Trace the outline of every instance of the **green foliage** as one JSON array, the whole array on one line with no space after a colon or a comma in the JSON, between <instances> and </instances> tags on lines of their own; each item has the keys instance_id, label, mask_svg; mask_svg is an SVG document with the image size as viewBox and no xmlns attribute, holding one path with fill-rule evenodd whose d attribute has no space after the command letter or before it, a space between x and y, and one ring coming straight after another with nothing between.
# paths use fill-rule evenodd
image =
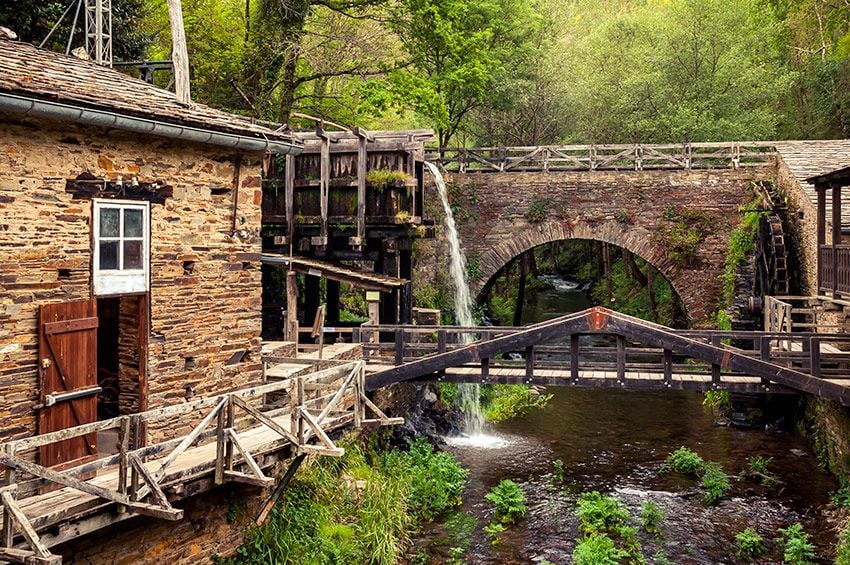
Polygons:
<instances>
[{"instance_id":1,"label":"green foliage","mask_svg":"<svg viewBox=\"0 0 850 565\"><path fill-rule=\"evenodd\" d=\"M735 297L735 279L738 267L745 263L748 256L753 250L760 220L765 213L753 211L749 211L742 214L740 224L732 231L727 248L724 270L722 275L723 301L724 305L731 305ZM752 203L746 207L755 207L756 203Z\"/></svg>"},{"instance_id":2,"label":"green foliage","mask_svg":"<svg viewBox=\"0 0 850 565\"><path fill-rule=\"evenodd\" d=\"M485 419L492 422L497 422L520 416L535 408L544 408L552 398L552 394L537 394L527 385L492 384L494 385L482 385L481 390L481 402Z\"/></svg>"},{"instance_id":3,"label":"green foliage","mask_svg":"<svg viewBox=\"0 0 850 565\"><path fill-rule=\"evenodd\" d=\"M774 459L769 457L766 458L759 455L754 455L747 458L748 466L751 472L767 476L773 476L768 467Z\"/></svg>"},{"instance_id":4,"label":"green foliage","mask_svg":"<svg viewBox=\"0 0 850 565\"><path fill-rule=\"evenodd\" d=\"M527 510L525 504L525 495L521 487L516 483L508 479L504 479L488 493L485 495L485 499L494 504L496 517L500 522L508 524L516 522L524 517Z\"/></svg>"},{"instance_id":5,"label":"green foliage","mask_svg":"<svg viewBox=\"0 0 850 565\"><path fill-rule=\"evenodd\" d=\"M553 473L552 477L554 481L559 482L563 482L565 478L565 467L563 461L560 459L555 459L553 462Z\"/></svg>"},{"instance_id":6,"label":"green foliage","mask_svg":"<svg viewBox=\"0 0 850 565\"><path fill-rule=\"evenodd\" d=\"M702 403L705 408L710 411L720 411L722 412L728 410L731 406L731 397L729 391L723 391L711 390L704 393L703 403Z\"/></svg>"},{"instance_id":7,"label":"green foliage","mask_svg":"<svg viewBox=\"0 0 850 565\"><path fill-rule=\"evenodd\" d=\"M516 305L516 300L515 296L511 296L507 297L495 294L491 294L488 304L488 310L490 317L500 325L511 325L513 321L514 312Z\"/></svg>"},{"instance_id":8,"label":"green foliage","mask_svg":"<svg viewBox=\"0 0 850 565\"><path fill-rule=\"evenodd\" d=\"M391 471L400 480L408 481L409 487L406 496L409 512L415 521L429 521L443 514L450 509L459 506L468 473L451 454L444 452L435 452L432 446L422 438L411 442L407 452L395 450L386 453L381 462L381 468Z\"/></svg>"},{"instance_id":9,"label":"green foliage","mask_svg":"<svg viewBox=\"0 0 850 565\"><path fill-rule=\"evenodd\" d=\"M480 258L477 256L468 256L466 263L466 272L468 280L473 281L478 280L482 275L480 263Z\"/></svg>"},{"instance_id":10,"label":"green foliage","mask_svg":"<svg viewBox=\"0 0 850 565\"><path fill-rule=\"evenodd\" d=\"M830 499L833 504L844 507L850 507L850 482L845 474L842 473L839 477L839 488L830 494Z\"/></svg>"},{"instance_id":11,"label":"green foliage","mask_svg":"<svg viewBox=\"0 0 850 565\"><path fill-rule=\"evenodd\" d=\"M546 219L550 205L550 202L535 196L531 201L525 215L528 221L532 223L538 223L543 221Z\"/></svg>"},{"instance_id":12,"label":"green foliage","mask_svg":"<svg viewBox=\"0 0 850 565\"><path fill-rule=\"evenodd\" d=\"M655 535L661 535L661 526L665 518L664 510L657 504L651 500L647 500L642 507L639 515L642 528L648 533Z\"/></svg>"},{"instance_id":13,"label":"green foliage","mask_svg":"<svg viewBox=\"0 0 850 565\"><path fill-rule=\"evenodd\" d=\"M835 565L850 565L850 521L839 531L836 549Z\"/></svg>"},{"instance_id":14,"label":"green foliage","mask_svg":"<svg viewBox=\"0 0 850 565\"><path fill-rule=\"evenodd\" d=\"M786 528L781 528L777 531L781 534L777 541L782 544L783 556L784 562L789 565L808 565L813 564L816 557L815 551L815 547L810 540L810 535L804 531L801 524L796 523Z\"/></svg>"},{"instance_id":15,"label":"green foliage","mask_svg":"<svg viewBox=\"0 0 850 565\"><path fill-rule=\"evenodd\" d=\"M740 558L750 560L759 557L764 551L763 541L761 536L752 528L747 528L735 535L736 545L736 553Z\"/></svg>"},{"instance_id":16,"label":"green foliage","mask_svg":"<svg viewBox=\"0 0 850 565\"><path fill-rule=\"evenodd\" d=\"M595 533L587 536L580 540L577 544L572 555L572 560L575 565L618 565L620 561L628 556L626 552L617 548L614 542L608 535Z\"/></svg>"},{"instance_id":17,"label":"green foliage","mask_svg":"<svg viewBox=\"0 0 850 565\"><path fill-rule=\"evenodd\" d=\"M667 250L667 255L670 261L675 265L681 267L693 267L693 262L697 259L698 246L704 239L697 230L680 222L675 225L666 235L665 242Z\"/></svg>"},{"instance_id":18,"label":"green foliage","mask_svg":"<svg viewBox=\"0 0 850 565\"><path fill-rule=\"evenodd\" d=\"M483 527L483 531L489 536L491 544L494 545L498 545L500 541L499 535L507 529L502 523L496 522L492 522L488 525Z\"/></svg>"},{"instance_id":19,"label":"green foliage","mask_svg":"<svg viewBox=\"0 0 850 565\"><path fill-rule=\"evenodd\" d=\"M693 451L685 447L682 447L671 453L665 460L672 470L680 473L696 475L701 473L705 466L704 460L697 454Z\"/></svg>"},{"instance_id":20,"label":"green foliage","mask_svg":"<svg viewBox=\"0 0 850 565\"><path fill-rule=\"evenodd\" d=\"M712 462L707 462L704 467L700 485L703 490L703 500L708 504L712 505L717 503L723 497L730 487L730 483L728 477L719 464Z\"/></svg>"},{"instance_id":21,"label":"green foliage","mask_svg":"<svg viewBox=\"0 0 850 565\"><path fill-rule=\"evenodd\" d=\"M272 563L290 564L313 563L317 564L356 563L394 564L406 550L409 534L418 522L431 519L457 506L467 473L450 454L434 451L423 439L412 442L408 451L395 450L387 452L366 450L350 439L344 439L345 455L339 459L328 458L310 461L302 468L263 526L253 528L231 562L251 564Z\"/></svg>"},{"instance_id":22,"label":"green foliage","mask_svg":"<svg viewBox=\"0 0 850 565\"><path fill-rule=\"evenodd\" d=\"M372 169L367 172L366 179L367 185L380 189L385 189L394 186L398 183L404 182L410 177L403 171L388 169Z\"/></svg>"},{"instance_id":23,"label":"green foliage","mask_svg":"<svg viewBox=\"0 0 850 565\"><path fill-rule=\"evenodd\" d=\"M457 395L458 387L457 383L443 382L438 383L439 397L442 402L447 406L453 406L455 399Z\"/></svg>"},{"instance_id":24,"label":"green foliage","mask_svg":"<svg viewBox=\"0 0 850 565\"><path fill-rule=\"evenodd\" d=\"M580 521L579 529L586 534L617 534L629 519L629 512L613 496L605 496L596 491L583 493L580 497L577 504L577 513Z\"/></svg>"}]
</instances>

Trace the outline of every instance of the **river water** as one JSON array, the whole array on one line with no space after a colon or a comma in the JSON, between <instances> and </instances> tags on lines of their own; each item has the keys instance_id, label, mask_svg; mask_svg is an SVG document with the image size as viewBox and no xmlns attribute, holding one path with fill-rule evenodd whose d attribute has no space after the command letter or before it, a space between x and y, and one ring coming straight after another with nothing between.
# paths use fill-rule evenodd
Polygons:
<instances>
[{"instance_id":1,"label":"river water","mask_svg":"<svg viewBox=\"0 0 850 565\"><path fill-rule=\"evenodd\" d=\"M836 482L818 468L816 459L795 434L777 429L738 429L715 424L715 418L702 407L702 394L679 391L642 392L551 387L547 392L553 395L547 407L493 426L493 433L502 440L487 447L449 446L471 473L459 514L428 527L413 541L418 563L536 563L545 559L557 564L568 563L579 534L574 508L577 495L590 489L615 495L636 517L643 503L653 499L667 514L660 539L641 532L638 536L649 563L662 550L669 563L738 563L734 555L734 534L750 526L763 536L768 553L759 563L780 563L781 559L777 529L800 521L812 535L825 564L836 539L828 520L829 492L837 487ZM705 459L718 462L731 477L732 489L717 506L704 505L695 479L659 471L667 455L683 445L693 449ZM498 545L493 545L482 529L493 519L493 509L483 496L503 478L522 483L529 512L525 519L502 534ZM533 294L523 317L526 324L589 307L589 297L579 290L560 286ZM738 477L753 454L772 459L768 467L779 478L779 485L767 489L753 479ZM564 481L558 481L551 475L556 458L564 462Z\"/></svg>"}]
</instances>

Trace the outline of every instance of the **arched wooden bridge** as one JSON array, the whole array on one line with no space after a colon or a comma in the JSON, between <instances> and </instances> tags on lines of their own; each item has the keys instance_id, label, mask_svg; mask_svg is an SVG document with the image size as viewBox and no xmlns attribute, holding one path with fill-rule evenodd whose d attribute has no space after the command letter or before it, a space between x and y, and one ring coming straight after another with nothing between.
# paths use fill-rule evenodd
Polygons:
<instances>
[{"instance_id":1,"label":"arched wooden bridge","mask_svg":"<svg viewBox=\"0 0 850 565\"><path fill-rule=\"evenodd\" d=\"M850 355L837 347L850 340L847 336L832 334L752 332L709 330L676 330L599 307L521 328L410 326L364 326L357 337L363 342L367 363L366 389L375 390L403 381L441 379L457 382L541 384L545 385L642 389L725 390L739 392L802 392L850 405ZM463 335L474 335L474 341L465 345Z\"/></svg>"}]
</instances>

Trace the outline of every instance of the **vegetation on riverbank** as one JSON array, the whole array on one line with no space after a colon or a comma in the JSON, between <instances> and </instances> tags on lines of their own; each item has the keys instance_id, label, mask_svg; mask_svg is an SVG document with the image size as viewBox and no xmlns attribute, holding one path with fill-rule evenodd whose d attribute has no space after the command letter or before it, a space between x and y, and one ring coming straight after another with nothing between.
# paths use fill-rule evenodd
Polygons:
<instances>
[{"instance_id":1,"label":"vegetation on riverbank","mask_svg":"<svg viewBox=\"0 0 850 565\"><path fill-rule=\"evenodd\" d=\"M497 422L524 415L533 409L545 408L552 397L552 394L542 394L532 387L525 385L488 384L480 386L480 402L485 420L491 422ZM455 406L455 400L457 396L457 384L441 382L439 386L439 397L446 406Z\"/></svg>"},{"instance_id":2,"label":"vegetation on riverbank","mask_svg":"<svg viewBox=\"0 0 850 565\"><path fill-rule=\"evenodd\" d=\"M264 525L249 529L246 542L227 563L236 564L304 564L368 563L378 565L391 565L398 562L408 548L410 536L422 524L439 517L458 506L468 473L451 454L434 450L423 438L410 442L408 451L381 447L375 436L370 440L350 435L338 443L347 450L342 458L312 458L301 468Z\"/></svg>"}]
</instances>

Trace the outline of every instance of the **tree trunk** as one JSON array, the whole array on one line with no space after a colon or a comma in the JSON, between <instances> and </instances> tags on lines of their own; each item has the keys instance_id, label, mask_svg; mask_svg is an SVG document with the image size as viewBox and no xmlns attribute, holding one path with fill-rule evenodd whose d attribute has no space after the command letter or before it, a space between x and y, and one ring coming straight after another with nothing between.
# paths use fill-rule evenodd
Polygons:
<instances>
[{"instance_id":1,"label":"tree trunk","mask_svg":"<svg viewBox=\"0 0 850 565\"><path fill-rule=\"evenodd\" d=\"M528 254L523 254L520 259L520 275L517 295L513 319L513 326L520 326L522 323L522 315L525 298L525 294L526 280L528 272Z\"/></svg>"},{"instance_id":2,"label":"tree trunk","mask_svg":"<svg viewBox=\"0 0 850 565\"><path fill-rule=\"evenodd\" d=\"M604 274L606 282L607 294L609 305L613 300L613 291L612 284L611 265L610 248L607 243L603 243L602 246L603 252Z\"/></svg>"},{"instance_id":3,"label":"tree trunk","mask_svg":"<svg viewBox=\"0 0 850 565\"><path fill-rule=\"evenodd\" d=\"M190 101L190 88L188 55L184 25L180 0L167 0L171 31L172 45L172 56L176 97L178 102L188 105Z\"/></svg>"},{"instance_id":4,"label":"tree trunk","mask_svg":"<svg viewBox=\"0 0 850 565\"><path fill-rule=\"evenodd\" d=\"M651 316L653 322L658 322L658 315L654 291L654 281L653 268L651 264L647 263L647 283L648 299Z\"/></svg>"},{"instance_id":5,"label":"tree trunk","mask_svg":"<svg viewBox=\"0 0 850 565\"><path fill-rule=\"evenodd\" d=\"M622 255L624 263L632 279L643 287L647 287L647 278L636 263L633 254L629 251L625 249L622 249Z\"/></svg>"}]
</instances>

